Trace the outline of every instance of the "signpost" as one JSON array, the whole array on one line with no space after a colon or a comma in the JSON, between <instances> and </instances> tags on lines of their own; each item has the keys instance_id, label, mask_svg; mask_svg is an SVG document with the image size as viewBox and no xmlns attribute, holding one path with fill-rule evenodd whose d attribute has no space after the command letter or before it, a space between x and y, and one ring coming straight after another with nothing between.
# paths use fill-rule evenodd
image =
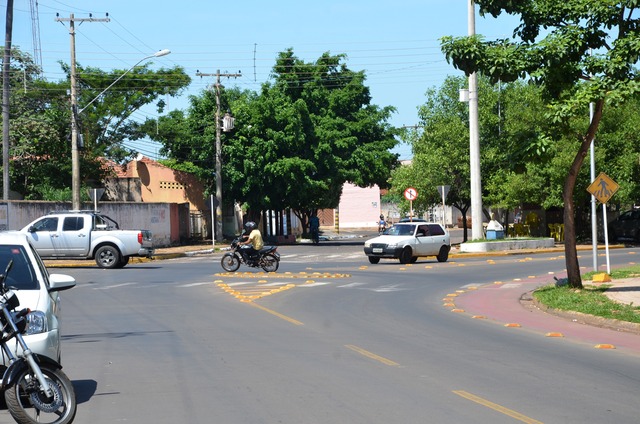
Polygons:
<instances>
[{"instance_id":1,"label":"signpost","mask_svg":"<svg viewBox=\"0 0 640 424\"><path fill-rule=\"evenodd\" d=\"M603 223L605 243L607 274L610 274L610 265L609 254L608 235L606 205L606 204L617 191L619 189L619 185L603 172L601 172L586 190L593 195L596 199L602 203L603 209Z\"/></svg>"},{"instance_id":2,"label":"signpost","mask_svg":"<svg viewBox=\"0 0 640 424\"><path fill-rule=\"evenodd\" d=\"M441 195L442 201L442 223L444 227L446 227L445 218L445 200L451 186L447 185L440 185L442 186L437 186L439 194Z\"/></svg>"},{"instance_id":3,"label":"signpost","mask_svg":"<svg viewBox=\"0 0 640 424\"><path fill-rule=\"evenodd\" d=\"M417 190L412 187L408 187L404 192L404 197L408 200L410 201L410 219L412 222L413 216L413 209L412 205L413 201L417 198L418 194Z\"/></svg>"}]
</instances>

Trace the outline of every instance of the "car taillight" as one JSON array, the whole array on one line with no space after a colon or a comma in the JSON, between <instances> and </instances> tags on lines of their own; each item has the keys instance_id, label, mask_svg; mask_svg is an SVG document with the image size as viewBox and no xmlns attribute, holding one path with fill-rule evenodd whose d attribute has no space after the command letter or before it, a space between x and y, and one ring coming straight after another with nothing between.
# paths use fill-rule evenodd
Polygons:
<instances>
[{"instance_id":1,"label":"car taillight","mask_svg":"<svg viewBox=\"0 0 640 424\"><path fill-rule=\"evenodd\" d=\"M139 232L138 235L138 243L141 244L142 244L143 240L143 236L142 232Z\"/></svg>"}]
</instances>

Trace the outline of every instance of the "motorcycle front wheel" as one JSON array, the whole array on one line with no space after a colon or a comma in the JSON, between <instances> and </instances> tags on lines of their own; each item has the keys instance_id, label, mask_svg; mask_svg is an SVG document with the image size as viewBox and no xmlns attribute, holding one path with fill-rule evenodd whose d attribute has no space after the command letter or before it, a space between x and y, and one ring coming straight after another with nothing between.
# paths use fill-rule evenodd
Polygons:
<instances>
[{"instance_id":1,"label":"motorcycle front wheel","mask_svg":"<svg viewBox=\"0 0 640 424\"><path fill-rule=\"evenodd\" d=\"M279 266L279 259L274 255L270 253L268 253L263 256L260 261L260 265L265 272L276 272Z\"/></svg>"},{"instance_id":2,"label":"motorcycle front wheel","mask_svg":"<svg viewBox=\"0 0 640 424\"><path fill-rule=\"evenodd\" d=\"M224 270L228 272L235 272L240 266L240 261L238 257L233 253L225 253L221 260L221 265Z\"/></svg>"},{"instance_id":3,"label":"motorcycle front wheel","mask_svg":"<svg viewBox=\"0 0 640 424\"><path fill-rule=\"evenodd\" d=\"M5 399L9 412L16 422L20 424L34 424L38 423L61 424L67 424L73 422L76 412L77 405L73 385L66 375L59 369L52 368L45 365L40 367L54 395L49 398L40 389L40 384L30 369L25 369L18 377L15 384L6 388Z\"/></svg>"}]
</instances>

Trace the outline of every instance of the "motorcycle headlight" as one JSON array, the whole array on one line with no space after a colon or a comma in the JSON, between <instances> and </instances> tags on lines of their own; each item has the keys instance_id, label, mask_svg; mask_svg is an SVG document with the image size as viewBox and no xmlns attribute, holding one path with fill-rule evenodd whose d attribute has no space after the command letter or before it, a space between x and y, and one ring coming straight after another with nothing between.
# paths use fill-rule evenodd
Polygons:
<instances>
[{"instance_id":1,"label":"motorcycle headlight","mask_svg":"<svg viewBox=\"0 0 640 424\"><path fill-rule=\"evenodd\" d=\"M31 311L27 316L27 335L43 333L48 331L46 317L44 312L40 311Z\"/></svg>"}]
</instances>

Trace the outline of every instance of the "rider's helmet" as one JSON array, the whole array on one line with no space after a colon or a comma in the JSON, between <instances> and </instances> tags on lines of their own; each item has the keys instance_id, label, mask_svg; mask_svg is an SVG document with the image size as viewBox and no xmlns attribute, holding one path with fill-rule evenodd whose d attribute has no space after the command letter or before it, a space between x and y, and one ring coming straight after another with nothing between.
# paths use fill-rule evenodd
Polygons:
<instances>
[{"instance_id":1,"label":"rider's helmet","mask_svg":"<svg viewBox=\"0 0 640 424\"><path fill-rule=\"evenodd\" d=\"M384 220L384 216L382 213L380 216L381 221L382 220Z\"/></svg>"},{"instance_id":2,"label":"rider's helmet","mask_svg":"<svg viewBox=\"0 0 640 424\"><path fill-rule=\"evenodd\" d=\"M257 227L256 223L252 221L248 221L248 222L244 224L244 228L246 232L250 232L257 228Z\"/></svg>"}]
</instances>

